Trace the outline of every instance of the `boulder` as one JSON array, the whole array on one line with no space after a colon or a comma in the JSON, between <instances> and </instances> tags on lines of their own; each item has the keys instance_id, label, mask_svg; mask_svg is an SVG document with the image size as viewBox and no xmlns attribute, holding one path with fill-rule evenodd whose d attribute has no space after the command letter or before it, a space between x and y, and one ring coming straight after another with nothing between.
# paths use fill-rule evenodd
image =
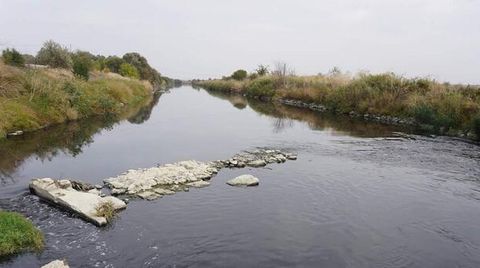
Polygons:
<instances>
[{"instance_id":1,"label":"boulder","mask_svg":"<svg viewBox=\"0 0 480 268\"><path fill-rule=\"evenodd\" d=\"M65 260L56 260L42 266L41 268L69 268L69 266Z\"/></svg>"},{"instance_id":2,"label":"boulder","mask_svg":"<svg viewBox=\"0 0 480 268\"><path fill-rule=\"evenodd\" d=\"M107 220L105 217L97 215L97 208L106 203L110 203L115 210L126 209L126 203L119 199L111 196L102 197L96 192L85 192L77 190L72 187L72 183L68 180L54 180L50 178L43 178L41 179L35 179L31 181L29 186L32 193L49 202L71 211L77 214L98 226L103 226L107 224Z\"/></svg>"},{"instance_id":3,"label":"boulder","mask_svg":"<svg viewBox=\"0 0 480 268\"><path fill-rule=\"evenodd\" d=\"M259 185L259 179L251 175L242 175L228 181L227 182L228 185L233 186L255 186Z\"/></svg>"}]
</instances>

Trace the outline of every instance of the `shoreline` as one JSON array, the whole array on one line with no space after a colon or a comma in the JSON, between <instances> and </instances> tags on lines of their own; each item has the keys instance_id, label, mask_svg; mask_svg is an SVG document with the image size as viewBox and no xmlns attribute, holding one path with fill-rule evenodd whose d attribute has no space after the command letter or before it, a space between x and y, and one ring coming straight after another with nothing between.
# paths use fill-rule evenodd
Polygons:
<instances>
[{"instance_id":1,"label":"shoreline","mask_svg":"<svg viewBox=\"0 0 480 268\"><path fill-rule=\"evenodd\" d=\"M208 91L215 91L233 95L238 95L247 98L252 98L263 102L280 103L280 104L294 107L303 108L323 113L330 113L336 115L341 115L356 119L388 125L413 128L421 132L426 132L422 135L435 135L455 138L469 143L480 144L480 142L473 136L464 133L460 130L453 130L457 133L451 133L439 131L435 131L433 125L423 124L419 123L413 118L404 118L391 116L371 114L361 114L355 111L351 111L347 113L342 112L337 110L331 109L324 105L312 102L307 102L294 99L259 96L251 96L242 92L233 89L223 90L217 90L209 89L197 83L193 85Z\"/></svg>"}]
</instances>

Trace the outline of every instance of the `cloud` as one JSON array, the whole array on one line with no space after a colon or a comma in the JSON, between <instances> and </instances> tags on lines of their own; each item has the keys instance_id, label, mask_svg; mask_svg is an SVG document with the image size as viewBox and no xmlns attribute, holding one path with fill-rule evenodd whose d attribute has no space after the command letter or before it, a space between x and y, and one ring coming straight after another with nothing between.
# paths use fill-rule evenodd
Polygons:
<instances>
[{"instance_id":1,"label":"cloud","mask_svg":"<svg viewBox=\"0 0 480 268\"><path fill-rule=\"evenodd\" d=\"M253 1L213 0L141 1L110 0L100 1L89 0L77 2L46 0L2 0L0 4L1 46L15 46L25 52L35 53L45 39L54 39L66 45L103 54L122 54L129 51L137 51L147 56L150 62L164 74L180 78L204 78L221 76L241 67L252 71L260 63L270 64L278 60L288 61L299 74L313 74L326 71L333 66L338 66L345 70L355 71L366 69L376 72L393 71L410 76L430 76L445 81L471 83L480 83L480 17L478 13L480 2L476 0L355 0L333 1L300 0L296 1L278 0Z\"/></svg>"}]
</instances>

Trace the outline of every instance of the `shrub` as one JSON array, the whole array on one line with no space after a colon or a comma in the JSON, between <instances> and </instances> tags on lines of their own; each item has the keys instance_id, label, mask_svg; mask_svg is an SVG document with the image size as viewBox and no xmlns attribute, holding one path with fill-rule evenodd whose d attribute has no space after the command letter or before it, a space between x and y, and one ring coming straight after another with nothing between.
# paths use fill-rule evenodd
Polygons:
<instances>
[{"instance_id":1,"label":"shrub","mask_svg":"<svg viewBox=\"0 0 480 268\"><path fill-rule=\"evenodd\" d=\"M268 66L264 65L259 65L257 69L256 68L256 72L259 76L263 76L268 74L269 73Z\"/></svg>"},{"instance_id":2,"label":"shrub","mask_svg":"<svg viewBox=\"0 0 480 268\"><path fill-rule=\"evenodd\" d=\"M38 64L47 65L53 68L63 68L70 69L73 64L72 59L68 50L68 49L55 42L50 40L50 41L45 42L43 46L37 54L36 58Z\"/></svg>"},{"instance_id":3,"label":"shrub","mask_svg":"<svg viewBox=\"0 0 480 268\"><path fill-rule=\"evenodd\" d=\"M161 84L163 83L163 79L161 77L160 73L158 73L158 71L151 67L145 57L141 56L139 53L131 52L132 53L127 53L123 56L123 60L127 63L131 64L132 65L137 69L139 76L141 79L150 81L153 84Z\"/></svg>"},{"instance_id":4,"label":"shrub","mask_svg":"<svg viewBox=\"0 0 480 268\"><path fill-rule=\"evenodd\" d=\"M4 63L10 65L19 67L23 67L25 64L25 60L23 56L15 49L14 48L10 49L6 49L2 51L2 56Z\"/></svg>"},{"instance_id":5,"label":"shrub","mask_svg":"<svg viewBox=\"0 0 480 268\"><path fill-rule=\"evenodd\" d=\"M89 78L89 72L91 69L93 65L92 58L94 57L90 53L86 52L77 51L72 57L73 61L73 73L78 76L86 80L90 79Z\"/></svg>"},{"instance_id":6,"label":"shrub","mask_svg":"<svg viewBox=\"0 0 480 268\"><path fill-rule=\"evenodd\" d=\"M116 213L116 211L112 202L110 201L105 201L107 202L100 203L96 208L96 216L106 218L107 222L109 222L115 217Z\"/></svg>"},{"instance_id":7,"label":"shrub","mask_svg":"<svg viewBox=\"0 0 480 268\"><path fill-rule=\"evenodd\" d=\"M42 233L27 219L18 213L0 211L0 256L5 256L21 252L27 250L31 250L38 251L44 248L44 239Z\"/></svg>"},{"instance_id":8,"label":"shrub","mask_svg":"<svg viewBox=\"0 0 480 268\"><path fill-rule=\"evenodd\" d=\"M241 69L236 71L231 75L231 79L232 78L236 80L244 80L248 75L247 71Z\"/></svg>"},{"instance_id":9,"label":"shrub","mask_svg":"<svg viewBox=\"0 0 480 268\"><path fill-rule=\"evenodd\" d=\"M274 82L272 78L270 77L261 77L257 79L248 84L246 88L246 94L250 96L259 97L265 97L270 98L274 96L275 94Z\"/></svg>"},{"instance_id":10,"label":"shrub","mask_svg":"<svg viewBox=\"0 0 480 268\"><path fill-rule=\"evenodd\" d=\"M436 111L432 108L429 106L425 104L421 104L416 106L413 108L413 116L416 121L423 124L429 124L434 125L436 122Z\"/></svg>"},{"instance_id":11,"label":"shrub","mask_svg":"<svg viewBox=\"0 0 480 268\"><path fill-rule=\"evenodd\" d=\"M122 63L120 67L119 74L126 77L137 79L139 78L139 74L137 68L134 66L128 63Z\"/></svg>"},{"instance_id":12,"label":"shrub","mask_svg":"<svg viewBox=\"0 0 480 268\"><path fill-rule=\"evenodd\" d=\"M25 64L36 64L36 61L35 56L28 54L24 54L22 55L25 60Z\"/></svg>"},{"instance_id":13,"label":"shrub","mask_svg":"<svg viewBox=\"0 0 480 268\"><path fill-rule=\"evenodd\" d=\"M116 56L110 56L105 59L105 65L111 72L118 73L120 72L120 66L125 62L123 59Z\"/></svg>"},{"instance_id":14,"label":"shrub","mask_svg":"<svg viewBox=\"0 0 480 268\"><path fill-rule=\"evenodd\" d=\"M472 128L473 132L476 136L477 139L480 140L480 114L479 112L472 120Z\"/></svg>"}]
</instances>

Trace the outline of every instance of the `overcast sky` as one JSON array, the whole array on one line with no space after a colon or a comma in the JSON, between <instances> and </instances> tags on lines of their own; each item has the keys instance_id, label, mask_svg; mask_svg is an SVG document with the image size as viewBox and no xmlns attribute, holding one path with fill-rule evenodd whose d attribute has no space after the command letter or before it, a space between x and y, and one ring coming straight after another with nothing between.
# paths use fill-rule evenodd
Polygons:
<instances>
[{"instance_id":1,"label":"overcast sky","mask_svg":"<svg viewBox=\"0 0 480 268\"><path fill-rule=\"evenodd\" d=\"M310 74L325 73L334 66L353 72L368 70L375 73L391 71L408 76L428 76L443 81L470 83L480 83L480 0L309 0L188 0L155 1L93 0L72 1L58 0L0 0L0 48L14 47L26 53L36 53L45 40L51 39L75 49L80 49L106 55L122 55L126 52L136 51L146 56L150 63L164 75L181 79L217 77L231 73L235 69L242 68L252 71L259 64L272 64L277 61L286 62L294 68L297 74Z\"/></svg>"}]
</instances>

